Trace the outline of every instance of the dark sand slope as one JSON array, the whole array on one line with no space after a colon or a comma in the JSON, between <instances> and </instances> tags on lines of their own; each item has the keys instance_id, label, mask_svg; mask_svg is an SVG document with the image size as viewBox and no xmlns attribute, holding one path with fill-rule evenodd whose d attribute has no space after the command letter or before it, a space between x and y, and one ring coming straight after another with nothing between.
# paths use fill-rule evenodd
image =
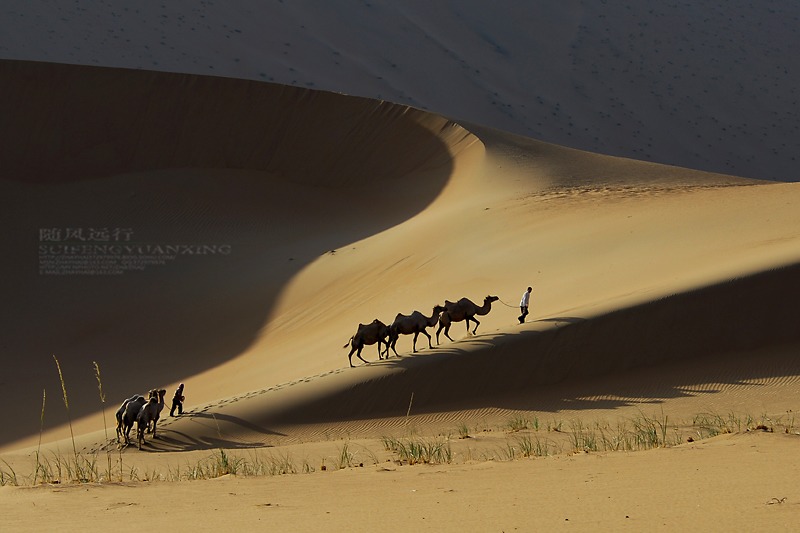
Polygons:
<instances>
[{"instance_id":1,"label":"dark sand slope","mask_svg":"<svg viewBox=\"0 0 800 533\"><path fill-rule=\"evenodd\" d=\"M71 395L73 419L97 409L90 361L100 361L107 391L139 391L214 367L247 347L263 325L278 291L295 272L323 253L399 223L425 207L450 177L452 153L471 141L468 133L443 118L387 103L249 81L54 64L4 61L0 63L0 144L0 217L3 223L4 277L0 353L4 365L15 365L15 372L2 377L0 400L21 406L8 416L0 444L38 432L42 387L46 387L51 407L60 388L51 354L59 356ZM129 228L136 243L230 245L233 252L226 256L180 257L167 264L117 276L40 276L37 255L40 228ZM64 414L54 408L45 426L65 423Z\"/></svg>"}]
</instances>

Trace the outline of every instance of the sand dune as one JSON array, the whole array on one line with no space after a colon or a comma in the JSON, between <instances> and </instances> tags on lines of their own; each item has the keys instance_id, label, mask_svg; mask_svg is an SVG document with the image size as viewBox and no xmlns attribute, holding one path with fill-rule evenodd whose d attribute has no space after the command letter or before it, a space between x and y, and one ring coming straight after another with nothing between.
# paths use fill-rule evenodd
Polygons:
<instances>
[{"instance_id":1,"label":"sand dune","mask_svg":"<svg viewBox=\"0 0 800 533\"><path fill-rule=\"evenodd\" d=\"M161 434L141 452L130 446L118 457L147 470L220 448L293 450L330 456L331 439L362 439L367 450L383 436L417 431L447 436L459 424L500 428L511 416L617 420L653 408L676 420L702 411L783 414L797 409L800 337L793 316L800 293L800 189L797 184L760 181L578 151L387 102L245 80L7 60L0 65L3 156L0 168L0 218L12 229L1 236L6 255L0 350L5 368L0 400L18 407L7 415L0 442L7 464L24 465L40 436L42 390L47 390L43 438L47 452L60 453L73 447L52 354L59 356L69 394L71 424L81 453L108 448L105 425L119 402L134 393L186 382L186 416L162 421ZM378 363L374 345L363 353L372 364L349 368L344 344L359 323L382 320L466 296L479 303L487 294L500 297L473 336L458 322L433 350L422 337L413 356L409 336L399 339L399 356ZM42 252L92 244L127 246L222 246L227 253L175 253L158 263L104 275L41 271ZM527 285L534 286L532 313L525 325L517 324L519 296ZM108 403L101 406L91 362L99 362ZM497 443L485 432L484 447Z\"/></svg>"},{"instance_id":2,"label":"sand dune","mask_svg":"<svg viewBox=\"0 0 800 533\"><path fill-rule=\"evenodd\" d=\"M72 411L82 429L98 428L99 416L91 362L98 361L117 400L138 391L188 380L191 404L201 405L302 380L297 402L281 399L276 413L257 402L236 407L258 426L294 420L315 422L399 414L413 391L420 413L451 402L473 409L501 393L516 393L572 377L598 375L679 358L764 349L797 341L787 312L797 288L793 269L757 274L797 262L798 214L792 207L797 188L589 154L516 137L384 103L244 81L61 65L5 62L6 114L14 127L6 131L5 198L15 199L8 216L28 230L6 237L21 259L8 266L16 276L4 319L16 333L5 340L5 357L23 357L30 362L3 395L21 400L13 431L4 434L5 443L33 437L38 431L41 389L59 390L51 354L59 355L72 391ZM305 385L308 376L322 375L347 365L342 343L363 323L466 296L479 302L488 293L502 298L482 321L480 340L444 345L436 353L336 375L339 384ZM234 250L227 256L179 258L165 265L114 276L42 276L23 250L32 246L38 229L94 226L130 227L144 242L226 244ZM535 285L534 326L515 327L517 293L528 284ZM36 98L36 88L54 83L71 88L57 99ZM45 424L64 436L63 418L55 411ZM526 368L517 381L498 380L513 368ZM24 106L13 105L13 94L29 94ZM369 382L387 392L378 399ZM427 386L418 385L423 375L432 376Z\"/></svg>"},{"instance_id":3,"label":"sand dune","mask_svg":"<svg viewBox=\"0 0 800 533\"><path fill-rule=\"evenodd\" d=\"M124 71L4 62L3 111L11 127L4 129L4 215L18 231L4 235L4 244L20 258L5 267L12 280L3 320L15 334L5 338L5 354L49 365L54 353L60 356L68 373L98 359L114 389L139 390L152 380L146 373L124 369L142 364L160 367L159 382L177 380L215 365L245 349L258 334L274 300L290 277L317 256L400 222L429 203L448 177L452 150L466 141L467 133L443 119L391 105L251 82ZM40 229L93 228L131 229L133 242L156 244L227 245L234 251L228 256L180 257L164 266L117 276L40 276L33 254ZM6 398L40 396L37 371L9 385ZM55 84L71 88L56 100L37 89ZM81 414L90 407L77 397L72 408ZM73 382L79 390L90 387L88 375ZM37 241L39 245L62 246L62 242ZM310 157L320 150L329 154L327 158ZM32 412L20 417L20 430L28 419ZM19 94L29 95L19 106ZM58 390L51 378L47 388Z\"/></svg>"}]
</instances>

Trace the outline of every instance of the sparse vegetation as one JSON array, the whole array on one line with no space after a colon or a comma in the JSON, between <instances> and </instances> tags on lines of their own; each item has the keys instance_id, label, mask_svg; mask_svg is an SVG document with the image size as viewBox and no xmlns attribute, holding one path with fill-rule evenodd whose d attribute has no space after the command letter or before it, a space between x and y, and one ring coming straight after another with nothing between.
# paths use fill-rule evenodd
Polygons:
<instances>
[{"instance_id":1,"label":"sparse vegetation","mask_svg":"<svg viewBox=\"0 0 800 533\"><path fill-rule=\"evenodd\" d=\"M525 418L521 417L515 417L508 421L508 428L513 432L516 432L527 429L529 425L529 420Z\"/></svg>"},{"instance_id":2,"label":"sparse vegetation","mask_svg":"<svg viewBox=\"0 0 800 533\"><path fill-rule=\"evenodd\" d=\"M105 465L101 467L100 453L63 455L51 452L46 458L36 450L31 476L22 475L9 463L0 459L0 485L21 485L77 483L180 481L210 479L226 475L243 476L271 476L293 474L306 474L330 469L325 463L332 464L335 470L365 465L356 456L365 452L375 466L386 460L402 465L437 465L477 461L510 461L552 456L560 453L631 451L673 446L722 434L755 431L796 433L794 413L790 412L778 417L763 415L700 413L684 424L675 424L663 413L648 415L642 413L632 418L620 419L613 424L603 421L569 420L565 430L563 421L555 419L543 426L537 418L514 417L500 428L511 432L494 432L486 425L474 439L466 422L457 426L459 438L454 440L449 436L422 437L412 434L402 438L386 437L381 438L384 450L390 457L380 457L365 446L344 439L336 449L336 453L313 462L321 465L316 469L308 458L297 463L288 453L265 453L254 449L245 457L226 449L220 448L204 459L181 466L167 467L166 471L144 470L134 465L125 465L121 448L116 459L112 453L106 453ZM478 445L458 444L466 437ZM42 415L43 421L46 395L43 390ZM489 439L482 448L482 439Z\"/></svg>"},{"instance_id":3,"label":"sparse vegetation","mask_svg":"<svg viewBox=\"0 0 800 533\"><path fill-rule=\"evenodd\" d=\"M453 454L449 439L436 438L432 439L426 439L413 437L400 439L388 437L383 437L383 442L385 449L395 454L399 462L411 465L418 464L448 464L453 462Z\"/></svg>"}]
</instances>

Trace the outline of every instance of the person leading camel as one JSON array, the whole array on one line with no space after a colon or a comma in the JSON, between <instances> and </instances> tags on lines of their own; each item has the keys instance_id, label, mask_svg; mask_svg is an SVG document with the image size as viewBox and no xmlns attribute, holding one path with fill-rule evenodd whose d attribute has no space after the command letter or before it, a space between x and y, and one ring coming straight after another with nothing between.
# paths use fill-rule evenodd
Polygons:
<instances>
[{"instance_id":1,"label":"person leading camel","mask_svg":"<svg viewBox=\"0 0 800 533\"><path fill-rule=\"evenodd\" d=\"M185 384L181 383L176 390L173 398L171 407L170 416L175 416L175 411L177 408L178 415L182 415L182 406L184 399L183 393Z\"/></svg>"},{"instance_id":2,"label":"person leading camel","mask_svg":"<svg viewBox=\"0 0 800 533\"><path fill-rule=\"evenodd\" d=\"M518 318L520 324L524 323L525 317L529 314L528 307L529 309L530 296L532 291L532 287L528 287L526 291L523 294L520 303L521 314Z\"/></svg>"}]
</instances>

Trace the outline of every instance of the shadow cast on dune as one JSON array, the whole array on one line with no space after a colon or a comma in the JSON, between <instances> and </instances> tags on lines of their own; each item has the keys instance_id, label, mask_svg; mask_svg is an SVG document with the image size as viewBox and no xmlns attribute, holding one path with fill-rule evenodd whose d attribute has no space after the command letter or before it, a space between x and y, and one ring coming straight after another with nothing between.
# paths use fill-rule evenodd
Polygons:
<instances>
[{"instance_id":1,"label":"shadow cast on dune","mask_svg":"<svg viewBox=\"0 0 800 533\"><path fill-rule=\"evenodd\" d=\"M0 111L5 125L0 130L0 220L15 231L3 231L4 272L8 285L0 313L4 331L0 344L4 366L15 360L25 361L13 375L0 378L0 400L18 405L0 438L0 445L38 433L42 389L55 392L60 389L51 354L58 354L69 389L72 419L99 411L91 361L99 361L106 391L113 391L112 403L132 393L202 372L242 353L257 337L280 291L291 277L322 254L392 227L419 212L436 197L451 176L453 147L470 136L445 118L389 103L251 81L143 71L0 60ZM198 257L181 255L161 265L132 268L118 275L40 275L41 246L84 245L91 228L124 229L125 245L183 244L228 246L229 253ZM45 428L66 423L62 410L45 418ZM59 242L42 242L43 230L60 230ZM83 229L83 236L67 236L70 229ZM315 214L312 219L297 215L306 210ZM374 189L383 191L376 203Z\"/></svg>"},{"instance_id":2,"label":"shadow cast on dune","mask_svg":"<svg viewBox=\"0 0 800 533\"><path fill-rule=\"evenodd\" d=\"M263 448L269 445L262 440L247 440L240 438L242 434L267 437L286 437L284 433L271 430L253 423L240 417L222 413L205 413L185 412L178 420L182 429L173 429L171 424L165 424L159 434L158 439L147 441L147 450L152 451L168 452L198 450L218 448L234 449ZM198 422L203 428L198 429ZM186 425L191 423L190 430Z\"/></svg>"},{"instance_id":3,"label":"shadow cast on dune","mask_svg":"<svg viewBox=\"0 0 800 533\"><path fill-rule=\"evenodd\" d=\"M800 340L795 311L800 297L800 263L664 298L586 320L548 318L539 322L570 323L564 326L494 335L481 335L401 358L377 363L391 370L377 378L360 381L317 402L282 413L272 423L311 423L405 416L413 393L413 413L420 414L492 407L503 409L555 412L566 409L612 409L633 404L656 405L667 399L719 392L712 384L752 386L747 380L800 376L800 359L796 355Z\"/></svg>"},{"instance_id":4,"label":"shadow cast on dune","mask_svg":"<svg viewBox=\"0 0 800 533\"><path fill-rule=\"evenodd\" d=\"M198 435L196 431L190 433L171 430L165 430L155 439L147 439L142 448L141 452L154 452L158 453L214 449L254 449L268 447L265 442L244 442L240 439L227 439L209 434ZM274 436L280 436L280 433L275 433ZM139 451L134 446L133 451Z\"/></svg>"}]
</instances>

